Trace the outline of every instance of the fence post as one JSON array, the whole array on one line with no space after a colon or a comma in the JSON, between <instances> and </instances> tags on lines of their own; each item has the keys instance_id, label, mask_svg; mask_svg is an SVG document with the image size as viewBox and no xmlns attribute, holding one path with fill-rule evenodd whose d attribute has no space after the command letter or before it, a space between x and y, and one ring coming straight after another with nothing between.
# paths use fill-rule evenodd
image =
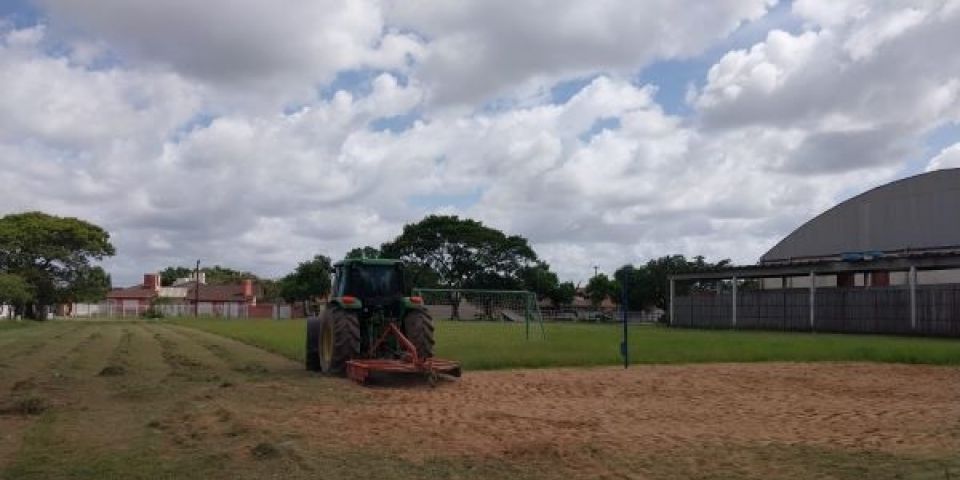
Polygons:
<instances>
[{"instance_id":1,"label":"fence post","mask_svg":"<svg viewBox=\"0 0 960 480\"><path fill-rule=\"evenodd\" d=\"M531 293L531 294L526 296L525 304L526 302L524 314L525 326L525 337L528 342L530 338L530 311L532 310L531 299L534 303L536 294Z\"/></svg>"},{"instance_id":2,"label":"fence post","mask_svg":"<svg viewBox=\"0 0 960 480\"><path fill-rule=\"evenodd\" d=\"M915 266L911 266L908 275L908 281L910 292L910 312L911 330L915 331L917 327L917 294L916 290L917 286L917 271Z\"/></svg>"},{"instance_id":3,"label":"fence post","mask_svg":"<svg viewBox=\"0 0 960 480\"><path fill-rule=\"evenodd\" d=\"M737 321L737 277L733 275L732 282L732 327L736 329Z\"/></svg>"},{"instance_id":4,"label":"fence post","mask_svg":"<svg viewBox=\"0 0 960 480\"><path fill-rule=\"evenodd\" d=\"M815 308L816 286L816 275L812 270L809 275L810 279L809 296L809 322L810 330L813 331L815 330Z\"/></svg>"},{"instance_id":5,"label":"fence post","mask_svg":"<svg viewBox=\"0 0 960 480\"><path fill-rule=\"evenodd\" d=\"M674 305L675 299L675 280L672 278L670 278L669 283L669 321L668 325L673 327L674 321L674 315L675 309Z\"/></svg>"},{"instance_id":6,"label":"fence post","mask_svg":"<svg viewBox=\"0 0 960 480\"><path fill-rule=\"evenodd\" d=\"M621 349L621 353L623 357L624 364L624 368L628 368L629 364L628 321L628 311L629 307L628 296L628 284L629 274L625 274L623 277L622 294L622 321L623 337Z\"/></svg>"}]
</instances>

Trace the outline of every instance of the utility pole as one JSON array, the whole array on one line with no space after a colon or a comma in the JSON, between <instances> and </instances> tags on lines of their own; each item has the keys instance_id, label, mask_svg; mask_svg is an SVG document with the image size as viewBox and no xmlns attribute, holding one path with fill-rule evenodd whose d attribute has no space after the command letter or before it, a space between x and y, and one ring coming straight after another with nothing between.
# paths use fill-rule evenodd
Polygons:
<instances>
[{"instance_id":1,"label":"utility pole","mask_svg":"<svg viewBox=\"0 0 960 480\"><path fill-rule=\"evenodd\" d=\"M599 267L595 265L593 268L594 268L595 274L594 272L594 277L597 277L598 275L598 269Z\"/></svg>"},{"instance_id":2,"label":"utility pole","mask_svg":"<svg viewBox=\"0 0 960 480\"><path fill-rule=\"evenodd\" d=\"M200 260L198 259L196 263L195 274L195 305L194 309L195 317L199 317L199 311L200 273Z\"/></svg>"}]
</instances>

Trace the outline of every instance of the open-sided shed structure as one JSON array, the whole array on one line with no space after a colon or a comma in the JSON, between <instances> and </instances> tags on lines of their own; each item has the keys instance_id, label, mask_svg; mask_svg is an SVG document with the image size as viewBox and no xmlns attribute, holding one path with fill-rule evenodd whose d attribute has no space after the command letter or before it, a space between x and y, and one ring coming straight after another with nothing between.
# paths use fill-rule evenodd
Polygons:
<instances>
[{"instance_id":1,"label":"open-sided shed structure","mask_svg":"<svg viewBox=\"0 0 960 480\"><path fill-rule=\"evenodd\" d=\"M960 168L926 173L883 185L842 203L807 222L766 252L756 265L735 267L716 271L672 276L670 280L671 301L670 324L677 326L729 328L757 328L875 333L906 333L960 336Z\"/></svg>"}]
</instances>

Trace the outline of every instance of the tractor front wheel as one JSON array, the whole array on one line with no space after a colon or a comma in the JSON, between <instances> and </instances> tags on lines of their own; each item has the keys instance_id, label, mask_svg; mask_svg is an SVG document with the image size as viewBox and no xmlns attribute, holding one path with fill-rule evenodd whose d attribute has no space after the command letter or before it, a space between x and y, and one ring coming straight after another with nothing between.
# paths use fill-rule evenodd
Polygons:
<instances>
[{"instance_id":1,"label":"tractor front wheel","mask_svg":"<svg viewBox=\"0 0 960 480\"><path fill-rule=\"evenodd\" d=\"M361 332L359 318L356 313L338 308L326 311L321 322L319 338L319 360L323 372L342 376L345 370L345 365L348 360L360 357L361 341Z\"/></svg>"},{"instance_id":2,"label":"tractor front wheel","mask_svg":"<svg viewBox=\"0 0 960 480\"><path fill-rule=\"evenodd\" d=\"M419 310L415 310L408 313L404 319L404 333L417 349L418 356L425 359L433 357L434 339L434 327L432 319L427 313Z\"/></svg>"}]
</instances>

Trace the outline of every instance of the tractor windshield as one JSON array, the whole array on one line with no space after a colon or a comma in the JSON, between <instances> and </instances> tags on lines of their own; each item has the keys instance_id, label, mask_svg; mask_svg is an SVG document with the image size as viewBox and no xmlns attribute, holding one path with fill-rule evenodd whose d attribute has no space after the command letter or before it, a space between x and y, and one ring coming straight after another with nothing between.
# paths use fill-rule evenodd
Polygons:
<instances>
[{"instance_id":1,"label":"tractor windshield","mask_svg":"<svg viewBox=\"0 0 960 480\"><path fill-rule=\"evenodd\" d=\"M364 266L351 268L351 278L349 284L353 294L361 298L371 298L394 297L403 296L402 274L395 266Z\"/></svg>"}]
</instances>

